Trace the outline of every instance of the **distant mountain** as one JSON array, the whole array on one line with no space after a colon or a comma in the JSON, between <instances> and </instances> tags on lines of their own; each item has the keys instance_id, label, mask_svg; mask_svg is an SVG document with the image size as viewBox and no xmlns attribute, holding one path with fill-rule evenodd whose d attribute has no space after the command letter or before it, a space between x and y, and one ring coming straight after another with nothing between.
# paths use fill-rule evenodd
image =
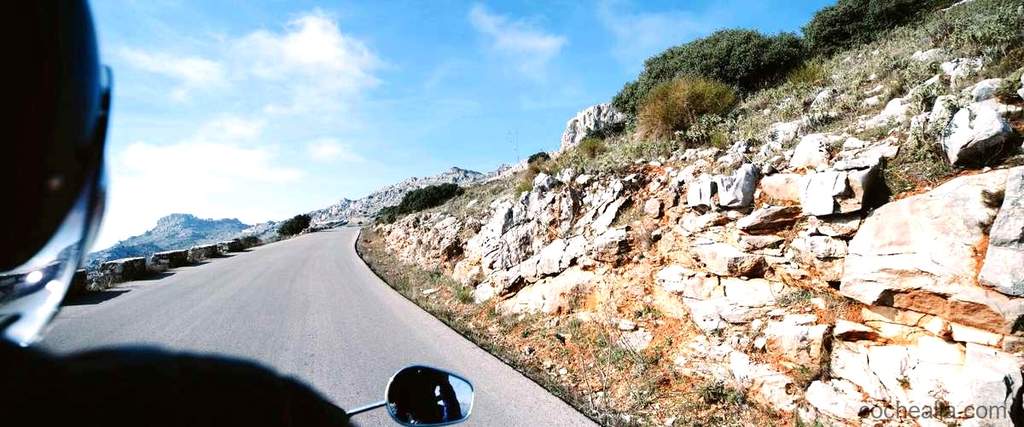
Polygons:
<instances>
[{"instance_id":1,"label":"distant mountain","mask_svg":"<svg viewBox=\"0 0 1024 427\"><path fill-rule=\"evenodd\" d=\"M195 245L213 243L218 241L229 240L236 237L250 226L234 218L218 219L202 219L190 214L177 213L166 216L158 220L156 227L140 235L127 238L107 249L89 254L87 260L87 265L93 267L107 260L137 256L144 256L154 252L167 250L188 248Z\"/></svg>"},{"instance_id":2,"label":"distant mountain","mask_svg":"<svg viewBox=\"0 0 1024 427\"><path fill-rule=\"evenodd\" d=\"M453 167L437 175L425 177L413 177L383 188L357 200L343 199L328 207L310 212L312 226L328 226L371 218L382 208L399 204L407 192L430 185L453 183L461 185L473 183L484 179L487 175L474 171Z\"/></svg>"}]
</instances>

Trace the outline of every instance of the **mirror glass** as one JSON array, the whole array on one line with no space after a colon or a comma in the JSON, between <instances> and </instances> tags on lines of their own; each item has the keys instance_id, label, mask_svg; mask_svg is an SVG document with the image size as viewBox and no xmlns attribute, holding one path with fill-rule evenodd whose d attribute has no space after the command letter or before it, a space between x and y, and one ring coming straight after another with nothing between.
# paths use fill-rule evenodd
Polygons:
<instances>
[{"instance_id":1,"label":"mirror glass","mask_svg":"<svg viewBox=\"0 0 1024 427\"><path fill-rule=\"evenodd\" d=\"M473 405L474 395L472 384L464 378L442 370L421 366L411 366L402 369L393 376L386 392L386 399L388 411L394 420L404 425L424 426L453 424L463 421L469 416Z\"/></svg>"}]
</instances>

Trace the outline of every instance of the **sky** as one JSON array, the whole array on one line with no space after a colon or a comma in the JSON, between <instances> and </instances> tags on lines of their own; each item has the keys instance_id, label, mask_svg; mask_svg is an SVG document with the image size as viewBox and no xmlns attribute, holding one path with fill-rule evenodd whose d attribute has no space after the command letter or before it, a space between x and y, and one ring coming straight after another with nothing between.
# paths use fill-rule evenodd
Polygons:
<instances>
[{"instance_id":1,"label":"sky","mask_svg":"<svg viewBox=\"0 0 1024 427\"><path fill-rule=\"evenodd\" d=\"M159 217L172 213L189 213L208 218L237 218L249 224L280 219L330 205L342 198L357 198L407 177L432 175L454 166L485 172L537 152L556 150L567 120L587 106L606 101L641 71L644 59L665 49L724 28L754 28L766 33L795 31L830 0L560 1L465 2L461 1L145 0L100 0L91 2L103 61L114 69L113 109L107 143L108 195L107 212L95 250L153 227Z\"/></svg>"}]
</instances>

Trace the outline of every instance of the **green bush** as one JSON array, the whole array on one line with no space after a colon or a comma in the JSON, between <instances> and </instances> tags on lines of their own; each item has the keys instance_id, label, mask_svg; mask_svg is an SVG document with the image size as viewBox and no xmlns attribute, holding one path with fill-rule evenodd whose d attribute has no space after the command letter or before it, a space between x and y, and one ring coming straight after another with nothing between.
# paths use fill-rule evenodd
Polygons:
<instances>
[{"instance_id":1,"label":"green bush","mask_svg":"<svg viewBox=\"0 0 1024 427\"><path fill-rule=\"evenodd\" d=\"M545 152L538 152L529 156L527 162L529 164L534 164L540 162L546 161L550 159L550 155Z\"/></svg>"},{"instance_id":2,"label":"green bush","mask_svg":"<svg viewBox=\"0 0 1024 427\"><path fill-rule=\"evenodd\" d=\"M818 85L823 83L828 76L824 66L820 61L814 60L810 60L803 63L799 66L793 69L787 76L786 81L791 84L796 85Z\"/></svg>"},{"instance_id":3,"label":"green bush","mask_svg":"<svg viewBox=\"0 0 1024 427\"><path fill-rule=\"evenodd\" d=\"M378 212L377 217L378 221L386 223L394 222L398 216L416 212L438 206L455 197L463 193L465 190L456 184L450 183L431 185L418 189L406 193L401 201L398 205L383 208Z\"/></svg>"},{"instance_id":4,"label":"green bush","mask_svg":"<svg viewBox=\"0 0 1024 427\"><path fill-rule=\"evenodd\" d=\"M262 242L257 236L251 235L247 235L240 239L241 243L244 248L248 248L258 246L262 244Z\"/></svg>"},{"instance_id":5,"label":"green bush","mask_svg":"<svg viewBox=\"0 0 1024 427\"><path fill-rule=\"evenodd\" d=\"M299 233L308 228L311 220L310 216L306 214L299 214L283 222L277 230L278 235L283 236L291 236Z\"/></svg>"},{"instance_id":6,"label":"green bush","mask_svg":"<svg viewBox=\"0 0 1024 427\"><path fill-rule=\"evenodd\" d=\"M593 159L599 155L607 152L607 147L602 139L591 137L587 137L580 142L576 148L576 150L588 159Z\"/></svg>"},{"instance_id":7,"label":"green bush","mask_svg":"<svg viewBox=\"0 0 1024 427\"><path fill-rule=\"evenodd\" d=\"M953 0L839 0L835 5L826 7L818 11L810 21L802 28L808 46L815 54L830 55L857 45L873 41L890 29L907 23L938 7L948 6Z\"/></svg>"},{"instance_id":8,"label":"green bush","mask_svg":"<svg viewBox=\"0 0 1024 427\"><path fill-rule=\"evenodd\" d=\"M663 140L672 138L675 132L686 130L703 116L724 114L735 105L737 98L735 91L729 86L720 82L701 78L689 77L680 77L656 86L644 100L637 114L637 132L642 137Z\"/></svg>"},{"instance_id":9,"label":"green bush","mask_svg":"<svg viewBox=\"0 0 1024 427\"><path fill-rule=\"evenodd\" d=\"M613 99L613 103L619 110L631 115L637 114L641 103L656 86L680 76L692 76L716 80L735 87L743 91L752 91L777 80L802 61L805 55L802 41L796 35L789 33L767 36L753 30L732 29L718 31L707 37L674 47L646 60L644 69L636 81L627 83Z\"/></svg>"}]
</instances>

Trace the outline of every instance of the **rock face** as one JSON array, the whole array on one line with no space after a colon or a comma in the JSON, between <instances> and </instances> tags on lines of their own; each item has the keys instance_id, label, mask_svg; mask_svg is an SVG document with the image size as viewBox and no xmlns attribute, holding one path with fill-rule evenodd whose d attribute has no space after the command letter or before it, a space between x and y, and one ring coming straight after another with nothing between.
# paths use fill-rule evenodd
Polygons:
<instances>
[{"instance_id":1,"label":"rock face","mask_svg":"<svg viewBox=\"0 0 1024 427\"><path fill-rule=\"evenodd\" d=\"M1016 168L1010 172L1006 182L1002 204L990 230L988 248L978 280L984 285L989 286L1004 294L1020 297L1024 295L1024 168Z\"/></svg>"},{"instance_id":2,"label":"rock face","mask_svg":"<svg viewBox=\"0 0 1024 427\"><path fill-rule=\"evenodd\" d=\"M550 325L564 321L597 322L614 334L605 342L642 353L654 347L670 353L673 372L689 379L719 381L783 416L823 425L1011 425L1022 420L876 416L875 409L948 404L955 407L980 405L1024 415L1021 392L1024 336L1024 167L954 171L958 175L932 189L920 184L913 193L888 194L885 178L900 177L900 150L940 144L961 165L983 163L1007 141L1016 141L1015 128L999 124L1018 120L1019 106L993 96L994 81L967 82L981 62L962 58L946 63L943 75L936 75L882 106L890 95L881 79L868 93L848 94L827 89L794 102L802 117L770 125L758 138L735 141L726 149L711 147L681 149L658 159L637 160L616 170L578 176L571 170L536 175L529 189L506 192L470 211L459 205L411 215L395 223L376 227L388 248L406 262L444 271L473 290L474 301L520 319L538 315ZM836 107L862 102L862 96L876 98L876 112L843 124ZM919 53L914 60L936 64L948 56L942 49ZM921 101L936 93L931 111L918 111ZM651 306L661 314L656 320L640 314ZM569 146L586 132L576 129Z\"/></svg>"},{"instance_id":3,"label":"rock face","mask_svg":"<svg viewBox=\"0 0 1024 427\"><path fill-rule=\"evenodd\" d=\"M985 229L995 220L997 207L990 198L1005 191L1008 176L1021 173L1019 168L956 178L927 193L910 197L882 206L866 219L850 243L841 288L843 294L869 305L884 305L936 315L955 322L1000 333L1009 333L1024 312L1024 301L1011 298L980 285L977 280L980 258L984 256Z\"/></svg>"},{"instance_id":4,"label":"rock face","mask_svg":"<svg viewBox=\"0 0 1024 427\"><path fill-rule=\"evenodd\" d=\"M107 249L89 254L87 265L96 266L106 260L118 258L144 256L160 251L190 247L196 245L213 243L234 238L249 226L236 219L201 219L189 214L171 214L158 220L156 227L138 236L131 237L122 241Z\"/></svg>"},{"instance_id":5,"label":"rock face","mask_svg":"<svg viewBox=\"0 0 1024 427\"><path fill-rule=\"evenodd\" d=\"M983 164L1000 148L1012 132L1008 123L996 110L985 104L977 103L959 110L948 124L941 142L950 163L957 165L968 164Z\"/></svg>"},{"instance_id":6,"label":"rock face","mask_svg":"<svg viewBox=\"0 0 1024 427\"><path fill-rule=\"evenodd\" d=\"M566 127L561 138L560 151L564 151L576 145L584 139L591 132L604 130L620 124L624 122L626 118L624 114L618 111L609 103L604 103L589 107L581 111L574 117L567 122Z\"/></svg>"}]
</instances>

